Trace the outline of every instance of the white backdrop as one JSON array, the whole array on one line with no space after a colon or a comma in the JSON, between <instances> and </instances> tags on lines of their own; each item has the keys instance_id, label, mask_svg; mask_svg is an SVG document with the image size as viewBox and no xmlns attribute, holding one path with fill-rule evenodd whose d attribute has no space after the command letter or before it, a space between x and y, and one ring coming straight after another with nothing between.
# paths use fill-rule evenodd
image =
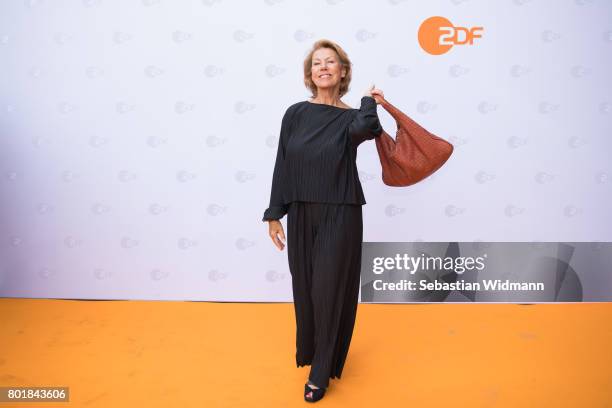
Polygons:
<instances>
[{"instance_id":1,"label":"white backdrop","mask_svg":"<svg viewBox=\"0 0 612 408\"><path fill-rule=\"evenodd\" d=\"M309 97L302 80L302 60L314 41L327 37L343 46L354 63L353 83L344 101L356 108L368 83L383 89L388 100L431 131L455 144L455 153L439 172L420 184L403 189L384 186L374 142L360 145L358 165L367 203L364 209L364 241L610 241L612 237L612 124L612 3L607 1L465 0L441 1L179 1L33 0L2 2L0 12L0 296L12 297L221 300L226 301L292 301L287 255L273 247L261 218L268 202L281 117L288 105ZM484 26L483 37L472 46L456 46L445 55L429 56L417 43L417 31L422 20L440 14L461 27ZM377 107L384 128L393 135L396 126L381 106Z\"/></svg>"}]
</instances>

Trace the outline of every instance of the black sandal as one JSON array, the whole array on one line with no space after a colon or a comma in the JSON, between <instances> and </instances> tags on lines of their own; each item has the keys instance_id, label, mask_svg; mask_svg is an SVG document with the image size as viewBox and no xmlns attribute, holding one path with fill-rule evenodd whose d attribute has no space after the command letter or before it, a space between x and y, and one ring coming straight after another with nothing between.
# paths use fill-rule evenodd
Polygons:
<instances>
[{"instance_id":1,"label":"black sandal","mask_svg":"<svg viewBox=\"0 0 612 408\"><path fill-rule=\"evenodd\" d=\"M304 399L308 402L315 402L321 399L324 395L326 391L326 388L312 388L310 387L308 381L305 385L304 392ZM312 393L312 397L307 397L307 396L311 391Z\"/></svg>"}]
</instances>

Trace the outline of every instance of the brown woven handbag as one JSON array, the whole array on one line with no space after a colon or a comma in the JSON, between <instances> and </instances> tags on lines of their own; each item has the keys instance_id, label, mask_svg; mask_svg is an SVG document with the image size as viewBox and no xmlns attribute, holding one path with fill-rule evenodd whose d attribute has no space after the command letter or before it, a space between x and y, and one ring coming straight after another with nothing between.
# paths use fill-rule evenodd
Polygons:
<instances>
[{"instance_id":1,"label":"brown woven handbag","mask_svg":"<svg viewBox=\"0 0 612 408\"><path fill-rule=\"evenodd\" d=\"M408 186L416 183L431 175L445 163L453 152L453 145L447 141L430 133L398 109L383 98L379 104L395 119L397 126L396 136L395 140L383 130L380 136L375 138L376 145L382 168L383 183L390 186Z\"/></svg>"}]
</instances>

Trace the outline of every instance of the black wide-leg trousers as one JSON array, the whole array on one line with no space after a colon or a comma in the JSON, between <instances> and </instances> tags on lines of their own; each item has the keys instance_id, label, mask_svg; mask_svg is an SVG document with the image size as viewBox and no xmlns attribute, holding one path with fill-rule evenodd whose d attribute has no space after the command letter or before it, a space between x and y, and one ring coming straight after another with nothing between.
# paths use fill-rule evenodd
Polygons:
<instances>
[{"instance_id":1,"label":"black wide-leg trousers","mask_svg":"<svg viewBox=\"0 0 612 408\"><path fill-rule=\"evenodd\" d=\"M300 202L293 202L289 205L287 221L287 243L289 266L291 274L296 322L296 366L311 365L309 380L319 387L328 388L330 378L340 378L349 348L355 322L359 294L363 226L361 205Z\"/></svg>"}]
</instances>

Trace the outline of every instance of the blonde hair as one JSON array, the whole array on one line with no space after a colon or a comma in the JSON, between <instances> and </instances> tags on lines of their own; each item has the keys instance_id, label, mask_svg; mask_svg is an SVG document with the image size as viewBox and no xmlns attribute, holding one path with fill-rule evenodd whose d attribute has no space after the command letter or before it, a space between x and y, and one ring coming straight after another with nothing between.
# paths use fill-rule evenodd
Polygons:
<instances>
[{"instance_id":1,"label":"blonde hair","mask_svg":"<svg viewBox=\"0 0 612 408\"><path fill-rule=\"evenodd\" d=\"M339 97L341 97L347 93L349 89L349 85L351 81L352 73L352 64L346 52L337 44L332 41L326 39L322 39L315 42L304 61L304 84L312 92L312 98L317 97L317 86L312 80L312 59L315 51L321 48L328 48L335 51L339 59L342 68L346 69L346 75L340 80Z\"/></svg>"}]
</instances>

